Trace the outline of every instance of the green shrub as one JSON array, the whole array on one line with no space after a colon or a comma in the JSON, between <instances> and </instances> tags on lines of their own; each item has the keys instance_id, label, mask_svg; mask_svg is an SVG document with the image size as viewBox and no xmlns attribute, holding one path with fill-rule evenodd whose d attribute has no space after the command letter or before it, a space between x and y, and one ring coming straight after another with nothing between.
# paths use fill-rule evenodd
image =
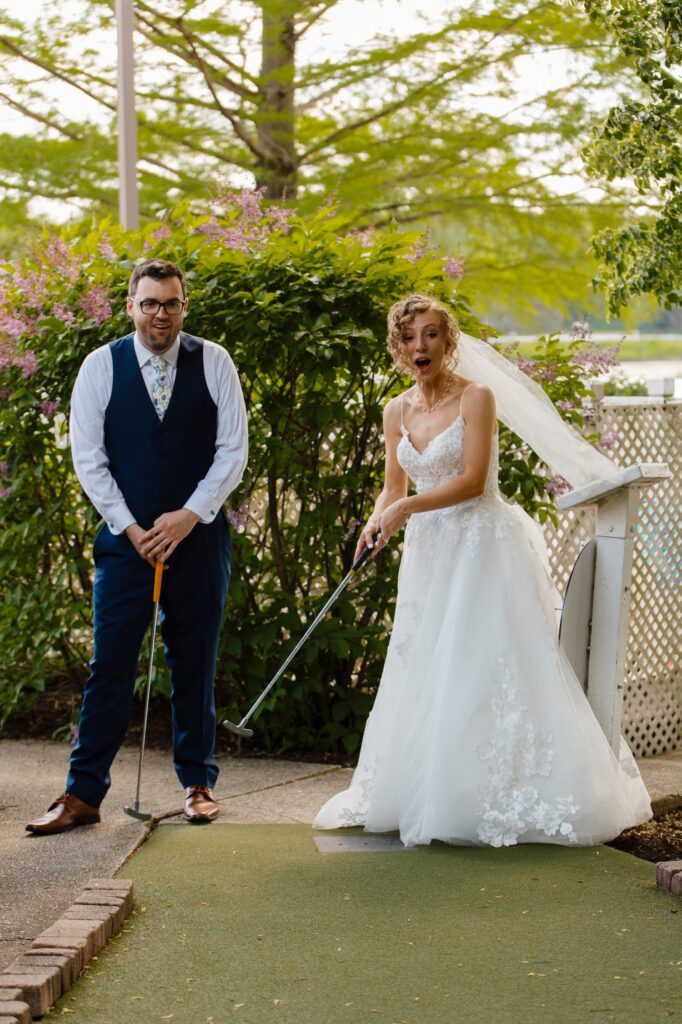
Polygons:
<instances>
[{"instance_id":1,"label":"green shrub","mask_svg":"<svg viewBox=\"0 0 682 1024\"><path fill-rule=\"evenodd\" d=\"M457 262L425 250L419 239L397 232L339 236L333 210L326 208L306 222L280 208L262 209L258 195L227 196L213 214L199 217L178 206L164 221L125 235L108 221L81 236L46 237L18 266L6 266L0 298L0 381L5 399L0 416L0 465L5 525L0 542L0 563L5 595L0 616L0 719L64 676L83 681L90 651L91 547L97 516L79 489L64 442L64 419L77 369L88 351L130 331L125 309L128 276L137 258L158 256L174 260L185 268L191 295L186 330L226 345L239 369L250 418L250 461L243 483L229 501L234 541L233 576L218 662L217 693L221 712L235 720L247 708L350 565L359 526L368 516L382 479L381 415L386 399L405 386L391 366L384 340L386 308L398 297L412 290L433 292L454 306L465 330L478 335L482 329L464 297L453 289ZM268 702L257 733L266 750L355 751L380 675L395 591L398 549L396 545L368 567L336 603ZM552 514L551 482L544 467L509 432L501 431L502 490L542 518ZM583 368L549 339L541 339L532 368L576 422L585 391ZM167 693L166 672L160 668L154 686Z\"/></svg>"}]
</instances>

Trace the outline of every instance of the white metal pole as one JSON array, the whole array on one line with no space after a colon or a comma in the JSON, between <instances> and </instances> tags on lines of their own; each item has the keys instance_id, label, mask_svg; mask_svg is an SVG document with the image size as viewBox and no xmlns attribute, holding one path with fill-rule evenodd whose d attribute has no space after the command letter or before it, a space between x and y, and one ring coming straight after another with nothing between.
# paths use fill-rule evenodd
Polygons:
<instances>
[{"instance_id":1,"label":"white metal pole","mask_svg":"<svg viewBox=\"0 0 682 1024\"><path fill-rule=\"evenodd\" d=\"M134 25L133 0L116 0L116 9L118 44L118 151L119 173L119 217L125 230L139 227L139 211L137 181L137 128L135 112L133 31Z\"/></svg>"}]
</instances>

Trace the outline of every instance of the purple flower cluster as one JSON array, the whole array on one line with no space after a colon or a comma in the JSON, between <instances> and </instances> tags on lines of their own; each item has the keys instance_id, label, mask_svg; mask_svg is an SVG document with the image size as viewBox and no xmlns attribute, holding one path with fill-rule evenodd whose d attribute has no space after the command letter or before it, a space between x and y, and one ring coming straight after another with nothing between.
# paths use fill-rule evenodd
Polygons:
<instances>
[{"instance_id":1,"label":"purple flower cluster","mask_svg":"<svg viewBox=\"0 0 682 1024\"><path fill-rule=\"evenodd\" d=\"M606 374L619 364L619 345L605 347L596 343L587 344L586 348L572 356L572 362L582 368L588 376L600 376Z\"/></svg>"},{"instance_id":2,"label":"purple flower cluster","mask_svg":"<svg viewBox=\"0 0 682 1024\"><path fill-rule=\"evenodd\" d=\"M109 262L117 262L118 256L107 236L103 235L99 243L99 251L103 258Z\"/></svg>"},{"instance_id":3,"label":"purple flower cluster","mask_svg":"<svg viewBox=\"0 0 682 1024\"><path fill-rule=\"evenodd\" d=\"M17 352L15 345L4 340L0 339L0 372L14 366L18 367L26 379L38 370L38 363L35 354L31 349L24 352Z\"/></svg>"},{"instance_id":4,"label":"purple flower cluster","mask_svg":"<svg viewBox=\"0 0 682 1024\"><path fill-rule=\"evenodd\" d=\"M592 331L589 323L586 321L575 321L572 326L569 336L571 341L577 341L579 340L586 341L590 339L592 335Z\"/></svg>"},{"instance_id":5,"label":"purple flower cluster","mask_svg":"<svg viewBox=\"0 0 682 1024\"><path fill-rule=\"evenodd\" d=\"M0 334L2 334L16 340L23 335L30 332L30 325L28 321L20 318L14 309L0 309Z\"/></svg>"},{"instance_id":6,"label":"purple flower cluster","mask_svg":"<svg viewBox=\"0 0 682 1024\"><path fill-rule=\"evenodd\" d=\"M243 501L237 509L228 509L226 513L228 521L237 529L241 528L245 528L248 524L250 517L250 500Z\"/></svg>"},{"instance_id":7,"label":"purple flower cluster","mask_svg":"<svg viewBox=\"0 0 682 1024\"><path fill-rule=\"evenodd\" d=\"M254 190L246 189L236 192L226 188L219 188L216 194L216 200L219 205L226 209L240 208L241 218L247 222L256 222L261 220L263 215L262 204L266 188L262 187Z\"/></svg>"},{"instance_id":8,"label":"purple flower cluster","mask_svg":"<svg viewBox=\"0 0 682 1024\"><path fill-rule=\"evenodd\" d=\"M151 236L157 243L169 237L172 233L170 229L167 225L163 224L162 225L153 232L152 232Z\"/></svg>"},{"instance_id":9,"label":"purple flower cluster","mask_svg":"<svg viewBox=\"0 0 682 1024\"><path fill-rule=\"evenodd\" d=\"M374 245L377 235L376 229L368 227L369 228L360 228L354 229L348 233L345 237L351 240L359 242L362 248L370 248Z\"/></svg>"},{"instance_id":10,"label":"purple flower cluster","mask_svg":"<svg viewBox=\"0 0 682 1024\"><path fill-rule=\"evenodd\" d=\"M516 364L519 370L532 378L534 370L536 365L534 361L521 357L516 360Z\"/></svg>"},{"instance_id":11,"label":"purple flower cluster","mask_svg":"<svg viewBox=\"0 0 682 1024\"><path fill-rule=\"evenodd\" d=\"M100 286L93 286L79 301L79 305L88 317L95 320L97 324L101 324L107 320L111 315L112 309L111 302L104 287Z\"/></svg>"},{"instance_id":12,"label":"purple flower cluster","mask_svg":"<svg viewBox=\"0 0 682 1024\"><path fill-rule=\"evenodd\" d=\"M546 493L553 496L557 496L566 492L571 489L570 484L560 475L556 474L546 481L545 486Z\"/></svg>"},{"instance_id":13,"label":"purple flower cluster","mask_svg":"<svg viewBox=\"0 0 682 1024\"><path fill-rule=\"evenodd\" d=\"M20 264L11 272L5 270L0 286L0 372L11 367L17 367L26 379L38 370L38 361L34 350L19 351L16 342L36 335L40 318L49 308L52 315L69 325L75 322L75 316L61 303L49 304L57 288L62 289L65 282L74 283L79 278L83 263L61 239L52 236L41 246L37 246L32 255L32 265Z\"/></svg>"},{"instance_id":14,"label":"purple flower cluster","mask_svg":"<svg viewBox=\"0 0 682 1024\"><path fill-rule=\"evenodd\" d=\"M525 374L533 380L541 384L546 383L551 383L556 379L557 373L556 367L535 360L518 357L516 361L517 367Z\"/></svg>"},{"instance_id":15,"label":"purple flower cluster","mask_svg":"<svg viewBox=\"0 0 682 1024\"><path fill-rule=\"evenodd\" d=\"M245 189L238 192L225 188L217 190L215 201L225 212L239 211L239 222L223 228L216 217L211 217L210 221L197 230L214 238L221 238L228 247L247 252L260 245L274 230L286 235L290 229L290 221L296 211L274 204L264 208L263 203L265 187L253 190Z\"/></svg>"},{"instance_id":16,"label":"purple flower cluster","mask_svg":"<svg viewBox=\"0 0 682 1024\"><path fill-rule=\"evenodd\" d=\"M256 244L262 240L262 233L257 225L251 226L241 223L227 227L222 227L216 216L211 216L210 220L197 229L199 233L204 234L211 238L222 240L227 248L248 252Z\"/></svg>"},{"instance_id":17,"label":"purple flower cluster","mask_svg":"<svg viewBox=\"0 0 682 1024\"><path fill-rule=\"evenodd\" d=\"M35 353L30 349L25 352L14 356L13 361L14 365L19 368L24 378L28 378L38 370L39 366Z\"/></svg>"},{"instance_id":18,"label":"purple flower cluster","mask_svg":"<svg viewBox=\"0 0 682 1024\"><path fill-rule=\"evenodd\" d=\"M47 275L44 271L30 270L23 273L17 268L12 277L12 282L16 290L22 297L28 306L33 308L41 306L46 300L49 294L50 283Z\"/></svg>"},{"instance_id":19,"label":"purple flower cluster","mask_svg":"<svg viewBox=\"0 0 682 1024\"><path fill-rule=\"evenodd\" d=\"M60 410L60 400L49 401L51 400L43 400L38 405L39 409L48 417L52 417Z\"/></svg>"},{"instance_id":20,"label":"purple flower cluster","mask_svg":"<svg viewBox=\"0 0 682 1024\"><path fill-rule=\"evenodd\" d=\"M599 450L605 453L613 452L617 446L618 442L620 438L620 434L616 432L602 434L596 446Z\"/></svg>"},{"instance_id":21,"label":"purple flower cluster","mask_svg":"<svg viewBox=\"0 0 682 1024\"><path fill-rule=\"evenodd\" d=\"M72 311L62 304L57 303L52 306L51 311L51 315L57 319L61 320L66 326L70 326L76 322L76 318Z\"/></svg>"},{"instance_id":22,"label":"purple flower cluster","mask_svg":"<svg viewBox=\"0 0 682 1024\"><path fill-rule=\"evenodd\" d=\"M267 237L277 228L285 235L289 229L286 215L289 211L278 210L272 224L262 219L259 223L251 221L239 221L226 227L222 226L216 217L212 216L209 221L198 228L198 232L212 238L221 240L227 248L238 250L245 252L250 252L262 245Z\"/></svg>"},{"instance_id":23,"label":"purple flower cluster","mask_svg":"<svg viewBox=\"0 0 682 1024\"><path fill-rule=\"evenodd\" d=\"M409 252L405 254L404 258L411 263L418 263L427 253L427 248L422 244L418 242L413 245Z\"/></svg>"},{"instance_id":24,"label":"purple flower cluster","mask_svg":"<svg viewBox=\"0 0 682 1024\"><path fill-rule=\"evenodd\" d=\"M446 275L456 280L460 280L464 273L464 261L461 257L449 256L444 261L444 271Z\"/></svg>"},{"instance_id":25,"label":"purple flower cluster","mask_svg":"<svg viewBox=\"0 0 682 1024\"><path fill-rule=\"evenodd\" d=\"M82 262L61 239L53 237L49 241L45 251L48 264L57 274L61 278L73 283L79 278Z\"/></svg>"}]
</instances>

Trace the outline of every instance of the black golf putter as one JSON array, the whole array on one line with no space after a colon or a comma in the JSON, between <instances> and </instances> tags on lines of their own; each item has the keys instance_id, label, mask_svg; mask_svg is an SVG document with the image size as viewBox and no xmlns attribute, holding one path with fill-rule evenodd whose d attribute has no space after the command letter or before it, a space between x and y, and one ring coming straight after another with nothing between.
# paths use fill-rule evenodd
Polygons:
<instances>
[{"instance_id":1,"label":"black golf putter","mask_svg":"<svg viewBox=\"0 0 682 1024\"><path fill-rule=\"evenodd\" d=\"M244 727L298 652L340 594L342 593L354 575L369 557L373 549L366 548L355 562L346 576L333 593L301 639L238 725L225 719L222 724L229 731L235 735L246 738L253 737L253 729ZM375 542L381 535L380 529L374 537Z\"/></svg>"}]
</instances>

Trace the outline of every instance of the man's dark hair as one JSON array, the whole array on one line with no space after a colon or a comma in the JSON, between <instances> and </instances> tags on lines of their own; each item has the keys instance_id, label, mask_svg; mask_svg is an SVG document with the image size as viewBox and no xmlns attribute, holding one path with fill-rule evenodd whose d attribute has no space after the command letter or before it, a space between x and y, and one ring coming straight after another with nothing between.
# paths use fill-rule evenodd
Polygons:
<instances>
[{"instance_id":1,"label":"man's dark hair","mask_svg":"<svg viewBox=\"0 0 682 1024\"><path fill-rule=\"evenodd\" d=\"M135 296L138 283L143 277L150 277L154 280L161 281L175 277L181 282L183 298L187 297L186 281L182 270L175 264L169 261L161 259L153 259L142 262L136 266L130 278L128 293L131 297Z\"/></svg>"}]
</instances>

